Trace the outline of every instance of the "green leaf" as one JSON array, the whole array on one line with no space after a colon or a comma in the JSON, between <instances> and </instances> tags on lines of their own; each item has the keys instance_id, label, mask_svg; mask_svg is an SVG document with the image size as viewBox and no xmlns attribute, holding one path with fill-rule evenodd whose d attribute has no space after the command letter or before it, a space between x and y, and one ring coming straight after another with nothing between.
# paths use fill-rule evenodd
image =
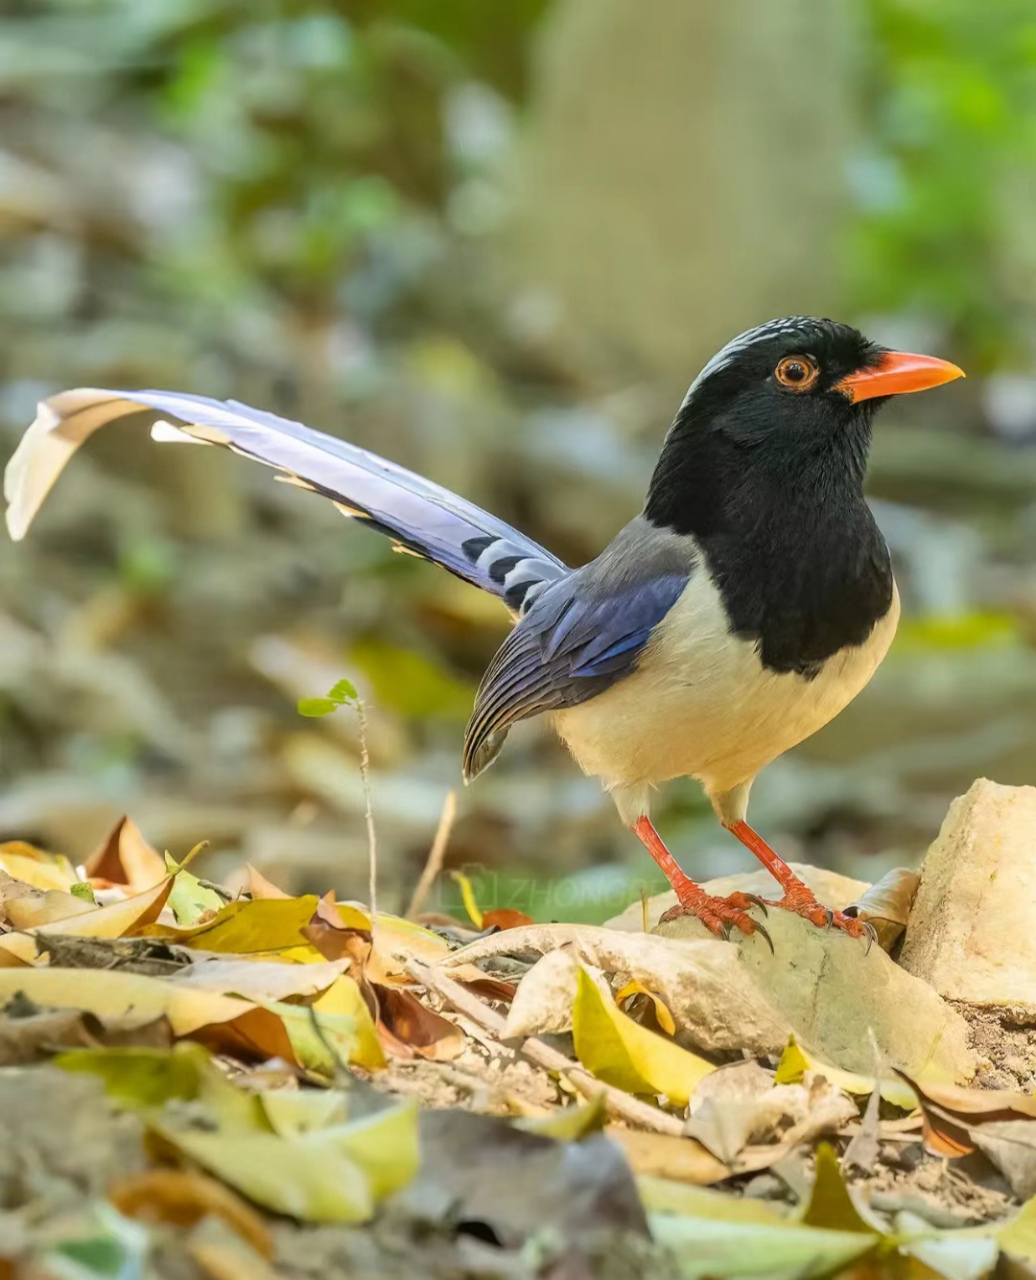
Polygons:
<instances>
[{"instance_id":1,"label":"green leaf","mask_svg":"<svg viewBox=\"0 0 1036 1280\"><path fill-rule=\"evenodd\" d=\"M58 1055L54 1060L55 1065L67 1071L89 1073L101 1079L109 1096L129 1106L144 1108L160 1106L172 1098L190 1100L197 1096L203 1072L208 1068L209 1053L198 1044L180 1043L169 1049L119 1047L96 1049L74 1049Z\"/></svg>"},{"instance_id":2,"label":"green leaf","mask_svg":"<svg viewBox=\"0 0 1036 1280\"><path fill-rule=\"evenodd\" d=\"M213 890L204 886L199 879L186 869L181 869L167 853L166 858L166 867L176 874L167 904L172 910L179 925L186 927L195 925L205 915L210 912L219 912L224 905L224 900Z\"/></svg>"},{"instance_id":3,"label":"green leaf","mask_svg":"<svg viewBox=\"0 0 1036 1280\"><path fill-rule=\"evenodd\" d=\"M332 713L339 709L340 704L327 697L310 697L300 699L297 704L297 710L300 715L311 718L319 718Z\"/></svg>"},{"instance_id":4,"label":"green leaf","mask_svg":"<svg viewBox=\"0 0 1036 1280\"><path fill-rule=\"evenodd\" d=\"M327 694L327 699L341 706L358 700L358 693L354 685L347 679L343 678L337 682Z\"/></svg>"},{"instance_id":5,"label":"green leaf","mask_svg":"<svg viewBox=\"0 0 1036 1280\"><path fill-rule=\"evenodd\" d=\"M69 893L75 897L92 904L97 905L96 898L92 887L88 882L82 881L76 881L69 886Z\"/></svg>"}]
</instances>

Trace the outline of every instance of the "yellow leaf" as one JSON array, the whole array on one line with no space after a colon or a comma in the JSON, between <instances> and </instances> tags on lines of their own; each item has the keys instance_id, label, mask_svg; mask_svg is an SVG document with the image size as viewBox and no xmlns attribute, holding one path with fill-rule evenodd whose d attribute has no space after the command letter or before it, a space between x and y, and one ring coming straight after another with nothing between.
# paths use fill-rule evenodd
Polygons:
<instances>
[{"instance_id":1,"label":"yellow leaf","mask_svg":"<svg viewBox=\"0 0 1036 1280\"><path fill-rule=\"evenodd\" d=\"M333 1149L357 1164L366 1173L372 1196L376 1201L409 1184L417 1172L419 1164L418 1115L419 1107L416 1099L407 1099L397 1105L344 1125L309 1131L302 1140L308 1146L318 1150Z\"/></svg>"},{"instance_id":2,"label":"yellow leaf","mask_svg":"<svg viewBox=\"0 0 1036 1280\"><path fill-rule=\"evenodd\" d=\"M328 1015L346 1015L352 1020L355 1042L349 1061L370 1069L385 1067L386 1062L379 1038L369 1009L358 984L352 977L342 974L311 1006L322 1018Z\"/></svg>"},{"instance_id":3,"label":"yellow leaf","mask_svg":"<svg viewBox=\"0 0 1036 1280\"><path fill-rule=\"evenodd\" d=\"M809 1200L798 1218L802 1225L825 1229L879 1236L879 1232L864 1220L853 1202L842 1176L837 1156L829 1143L821 1143L816 1150L815 1177Z\"/></svg>"},{"instance_id":4,"label":"yellow leaf","mask_svg":"<svg viewBox=\"0 0 1036 1280\"><path fill-rule=\"evenodd\" d=\"M186 1155L252 1201L275 1212L309 1222L364 1222L372 1216L373 1202L368 1180L360 1166L331 1145L317 1147L265 1133L209 1132L160 1121L154 1124L156 1131Z\"/></svg>"},{"instance_id":5,"label":"yellow leaf","mask_svg":"<svg viewBox=\"0 0 1036 1280\"><path fill-rule=\"evenodd\" d=\"M576 1000L573 1009L573 1032L576 1055L584 1066L603 1081L630 1092L664 1094L675 1106L685 1106L700 1081L715 1069L710 1063L657 1034L642 1027L623 1013L601 991L584 968L579 969Z\"/></svg>"},{"instance_id":6,"label":"yellow leaf","mask_svg":"<svg viewBox=\"0 0 1036 1280\"><path fill-rule=\"evenodd\" d=\"M782 1053L775 1075L775 1085L800 1083L807 1071L821 1076L829 1081L834 1087L855 1096L868 1096L878 1087L882 1098L891 1104L904 1110L913 1111L918 1105L916 1095L906 1084L895 1078L883 1078L879 1081L875 1077L849 1072L820 1061L809 1054L792 1036Z\"/></svg>"},{"instance_id":7,"label":"yellow leaf","mask_svg":"<svg viewBox=\"0 0 1036 1280\"><path fill-rule=\"evenodd\" d=\"M514 1120L515 1127L560 1141L576 1141L588 1134L601 1131L607 1119L603 1091L585 1104L557 1108L546 1115Z\"/></svg>"},{"instance_id":8,"label":"yellow leaf","mask_svg":"<svg viewBox=\"0 0 1036 1280\"><path fill-rule=\"evenodd\" d=\"M344 927L361 929L370 931L370 914L358 904L347 902L336 902L335 906L341 918ZM379 914L379 926L387 919L394 919Z\"/></svg>"},{"instance_id":9,"label":"yellow leaf","mask_svg":"<svg viewBox=\"0 0 1036 1280\"><path fill-rule=\"evenodd\" d=\"M273 1131L281 1137L292 1138L315 1129L343 1123L347 1116L347 1097L341 1090L285 1089L264 1090L258 1095L262 1108Z\"/></svg>"},{"instance_id":10,"label":"yellow leaf","mask_svg":"<svg viewBox=\"0 0 1036 1280\"><path fill-rule=\"evenodd\" d=\"M73 866L63 857L48 854L24 842L13 841L0 844L0 869L19 881L41 890L67 890L77 879Z\"/></svg>"},{"instance_id":11,"label":"yellow leaf","mask_svg":"<svg viewBox=\"0 0 1036 1280\"><path fill-rule=\"evenodd\" d=\"M22 969L0 968L0 1006L19 991L43 1007L82 1009L102 1019L134 1019L144 1023L165 1016L176 1038L193 1037L228 1052L263 1058L281 1057L290 1062L296 1061L285 1025L275 1014L256 1004L211 992L180 988L167 981L117 970L38 968Z\"/></svg>"},{"instance_id":12,"label":"yellow leaf","mask_svg":"<svg viewBox=\"0 0 1036 1280\"><path fill-rule=\"evenodd\" d=\"M172 877L168 877L141 893L43 926L42 931L49 935L54 935L110 939L120 938L146 928L157 918L165 904L172 887Z\"/></svg>"},{"instance_id":13,"label":"yellow leaf","mask_svg":"<svg viewBox=\"0 0 1036 1280\"><path fill-rule=\"evenodd\" d=\"M309 922L318 905L316 895L306 895L296 899L280 899L238 900L226 905L210 920L193 928L177 929L166 926L153 926L147 930L149 935L167 937L175 942L208 951L241 954L276 951L301 946L304 940L301 931Z\"/></svg>"},{"instance_id":14,"label":"yellow leaf","mask_svg":"<svg viewBox=\"0 0 1036 1280\"><path fill-rule=\"evenodd\" d=\"M652 1003L657 1021L662 1030L671 1036L675 1035L676 1028L672 1013L662 998L636 979L632 979L615 995L616 1002L621 1005L626 999L636 995L642 995L648 998Z\"/></svg>"},{"instance_id":15,"label":"yellow leaf","mask_svg":"<svg viewBox=\"0 0 1036 1280\"><path fill-rule=\"evenodd\" d=\"M483 920L482 913L478 905L470 878L458 871L450 871L451 877L460 888L463 904L469 917L477 929L481 930L483 926Z\"/></svg>"},{"instance_id":16,"label":"yellow leaf","mask_svg":"<svg viewBox=\"0 0 1036 1280\"><path fill-rule=\"evenodd\" d=\"M706 1187L655 1176L639 1175L636 1180L641 1200L647 1212L676 1214L709 1219L715 1221L753 1222L779 1226L793 1221L770 1203L750 1197L735 1197L726 1192L710 1190Z\"/></svg>"}]
</instances>

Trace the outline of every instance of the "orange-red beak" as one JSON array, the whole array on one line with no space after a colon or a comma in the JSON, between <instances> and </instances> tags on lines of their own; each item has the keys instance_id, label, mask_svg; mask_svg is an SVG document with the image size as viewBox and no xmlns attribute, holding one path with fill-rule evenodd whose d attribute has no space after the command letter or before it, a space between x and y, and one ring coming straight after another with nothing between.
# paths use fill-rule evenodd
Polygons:
<instances>
[{"instance_id":1,"label":"orange-red beak","mask_svg":"<svg viewBox=\"0 0 1036 1280\"><path fill-rule=\"evenodd\" d=\"M882 356L879 363L848 375L837 383L834 388L846 395L855 403L869 398L890 396L929 389L966 376L958 366L934 357L900 352L888 352Z\"/></svg>"}]
</instances>

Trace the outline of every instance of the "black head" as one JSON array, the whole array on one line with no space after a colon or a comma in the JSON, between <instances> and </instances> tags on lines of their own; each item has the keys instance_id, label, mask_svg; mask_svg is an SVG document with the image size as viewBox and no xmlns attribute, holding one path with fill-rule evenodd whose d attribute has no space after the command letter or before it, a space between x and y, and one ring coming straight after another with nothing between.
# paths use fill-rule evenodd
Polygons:
<instances>
[{"instance_id":1,"label":"black head","mask_svg":"<svg viewBox=\"0 0 1036 1280\"><path fill-rule=\"evenodd\" d=\"M787 316L761 325L734 338L706 364L691 386L668 435L649 491L646 512L651 522L686 532L707 533L725 525L733 504L750 510L755 497L813 487L820 491L861 490L874 411L894 395L933 386L963 375L957 367L933 358L893 352L868 340L856 328L826 319Z\"/></svg>"}]
</instances>

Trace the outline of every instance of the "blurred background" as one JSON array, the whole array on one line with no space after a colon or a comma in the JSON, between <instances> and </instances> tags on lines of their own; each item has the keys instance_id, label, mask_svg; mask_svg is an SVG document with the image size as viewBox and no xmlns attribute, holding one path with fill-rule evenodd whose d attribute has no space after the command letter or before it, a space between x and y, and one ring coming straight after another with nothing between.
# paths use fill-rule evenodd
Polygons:
<instances>
[{"instance_id":1,"label":"blurred background","mask_svg":"<svg viewBox=\"0 0 1036 1280\"><path fill-rule=\"evenodd\" d=\"M771 316L812 311L856 322L873 338L961 362L969 381L896 403L879 418L869 488L896 562L906 612L895 647L871 686L839 720L765 772L754 790L753 821L784 854L871 878L924 852L951 798L979 774L1016 785L1036 780L1036 14L1025 0L322 0L7 0L0 35L0 464L8 457L42 395L68 386L164 387L242 399L367 445L480 501L575 564L590 558L638 508L665 428L696 369L730 336ZM458 787L461 737L477 680L508 625L497 603L342 520L333 508L218 450L158 449L132 419L101 432L68 469L26 543L0 542L0 839L26 838L81 859L127 811L155 844L178 855L208 837L213 877L249 861L285 888L365 892L367 851L355 715L302 720L294 705L347 675L366 698L384 906L404 904L422 866L447 792ZM513 905L538 918L603 919L659 878L594 782L582 778L543 725L514 732L500 763L460 797L446 865L477 867L481 905ZM659 826L697 878L748 868L752 859L716 825L693 782L669 787Z\"/></svg>"}]
</instances>

